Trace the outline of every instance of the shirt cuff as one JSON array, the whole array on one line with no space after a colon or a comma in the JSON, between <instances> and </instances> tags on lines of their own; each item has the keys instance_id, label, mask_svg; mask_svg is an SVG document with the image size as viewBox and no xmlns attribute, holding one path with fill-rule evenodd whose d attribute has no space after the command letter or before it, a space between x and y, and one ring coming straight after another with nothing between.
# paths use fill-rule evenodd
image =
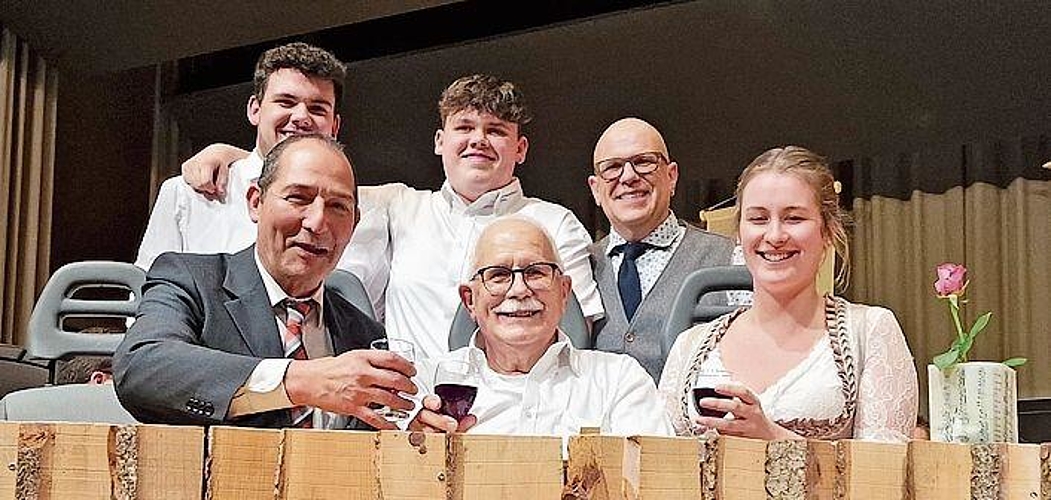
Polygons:
<instances>
[{"instance_id":1,"label":"shirt cuff","mask_svg":"<svg viewBox=\"0 0 1051 500\"><path fill-rule=\"evenodd\" d=\"M253 371L246 382L238 390L231 401L229 412L229 417L235 417L279 409L290 408L294 406L286 393L283 382L286 371L292 360L287 358L263 359Z\"/></svg>"}]
</instances>

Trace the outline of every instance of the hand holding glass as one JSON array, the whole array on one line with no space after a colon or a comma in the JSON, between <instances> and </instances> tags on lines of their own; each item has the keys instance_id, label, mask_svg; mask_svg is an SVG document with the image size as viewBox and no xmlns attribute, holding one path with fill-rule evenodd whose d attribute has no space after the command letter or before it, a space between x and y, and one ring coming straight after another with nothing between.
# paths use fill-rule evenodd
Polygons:
<instances>
[{"instance_id":1,"label":"hand holding glass","mask_svg":"<svg viewBox=\"0 0 1051 500\"><path fill-rule=\"evenodd\" d=\"M439 362L435 373L435 393L441 400L440 413L453 417L458 421L462 420L468 415L477 394L479 382L479 373L477 367L468 362L451 360Z\"/></svg>"},{"instance_id":2,"label":"hand holding glass","mask_svg":"<svg viewBox=\"0 0 1051 500\"><path fill-rule=\"evenodd\" d=\"M700 416L711 417L721 417L725 416L726 412L705 408L700 405L701 399L707 398L731 399L733 397L721 394L715 391L715 386L719 384L731 382L730 374L724 370L714 369L701 369L697 374L692 383L692 394L695 407Z\"/></svg>"},{"instance_id":3,"label":"hand holding glass","mask_svg":"<svg viewBox=\"0 0 1051 500\"><path fill-rule=\"evenodd\" d=\"M380 338L371 342L370 347L374 350L384 350L392 352L398 355L411 363L415 362L414 350L414 346L410 341L399 339ZM383 406L375 411L381 415L389 421L396 422L406 419L409 416L407 412Z\"/></svg>"}]
</instances>

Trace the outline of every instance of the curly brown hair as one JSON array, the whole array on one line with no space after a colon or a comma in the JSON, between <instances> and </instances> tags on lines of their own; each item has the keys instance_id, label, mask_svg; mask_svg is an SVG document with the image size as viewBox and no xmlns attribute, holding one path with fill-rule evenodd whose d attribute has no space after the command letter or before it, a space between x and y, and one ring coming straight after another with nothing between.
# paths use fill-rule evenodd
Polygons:
<instances>
[{"instance_id":1,"label":"curly brown hair","mask_svg":"<svg viewBox=\"0 0 1051 500\"><path fill-rule=\"evenodd\" d=\"M532 117L526 105L524 96L514 83L489 75L476 74L457 79L444 90L438 102L439 116L440 120L439 127L443 127L448 117L461 111L470 110L487 113L505 121L517 124L521 136L523 127L531 121Z\"/></svg>"},{"instance_id":2,"label":"curly brown hair","mask_svg":"<svg viewBox=\"0 0 1051 500\"><path fill-rule=\"evenodd\" d=\"M287 68L297 70L305 75L332 81L334 88L336 110L342 100L343 86L346 75L346 66L330 52L315 46L300 42L295 42L269 49L261 55L256 64L253 79L255 98L261 101L264 96L269 76L278 70Z\"/></svg>"}]
</instances>

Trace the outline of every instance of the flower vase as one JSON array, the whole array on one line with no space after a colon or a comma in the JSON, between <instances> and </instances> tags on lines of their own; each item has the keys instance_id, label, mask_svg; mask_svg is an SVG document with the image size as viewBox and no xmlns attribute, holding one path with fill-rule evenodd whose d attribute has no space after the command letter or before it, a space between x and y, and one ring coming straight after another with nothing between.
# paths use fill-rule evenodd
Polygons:
<instances>
[{"instance_id":1,"label":"flower vase","mask_svg":"<svg viewBox=\"0 0 1051 500\"><path fill-rule=\"evenodd\" d=\"M961 443L990 443L995 442L1018 443L1016 373L1011 367L995 362L965 362L955 364L943 371L933 364L928 365L930 436L933 441Z\"/></svg>"}]
</instances>

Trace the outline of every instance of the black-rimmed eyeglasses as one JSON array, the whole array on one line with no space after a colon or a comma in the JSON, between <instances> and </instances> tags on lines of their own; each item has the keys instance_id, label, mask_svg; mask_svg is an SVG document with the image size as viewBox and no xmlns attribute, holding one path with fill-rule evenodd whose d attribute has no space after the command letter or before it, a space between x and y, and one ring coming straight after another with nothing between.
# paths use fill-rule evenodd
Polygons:
<instances>
[{"instance_id":1,"label":"black-rimmed eyeglasses","mask_svg":"<svg viewBox=\"0 0 1051 500\"><path fill-rule=\"evenodd\" d=\"M546 262L537 262L521 268L511 268L504 266L489 266L479 269L471 279L481 279L483 286L491 293L495 295L502 295L507 293L513 285L515 274L521 274L525 285L533 291L543 291L551 288L556 274L562 272L557 264Z\"/></svg>"},{"instance_id":2,"label":"black-rimmed eyeglasses","mask_svg":"<svg viewBox=\"0 0 1051 500\"><path fill-rule=\"evenodd\" d=\"M632 167L637 174L642 175L654 172L662 163L667 162L667 160L663 154L659 152L645 152L626 158L612 158L601 161L595 164L595 169L599 177L607 181L613 181L620 178L626 165L630 163Z\"/></svg>"}]
</instances>

